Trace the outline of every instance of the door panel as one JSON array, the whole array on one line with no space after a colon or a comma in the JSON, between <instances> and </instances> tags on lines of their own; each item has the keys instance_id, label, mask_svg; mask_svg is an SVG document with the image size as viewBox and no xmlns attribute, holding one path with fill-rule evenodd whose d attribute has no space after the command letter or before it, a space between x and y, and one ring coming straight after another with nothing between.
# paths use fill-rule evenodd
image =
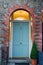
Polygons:
<instances>
[{"instance_id":1,"label":"door panel","mask_svg":"<svg viewBox=\"0 0 43 65\"><path fill-rule=\"evenodd\" d=\"M29 23L24 23L23 26L23 35L22 33L23 37L22 40L24 45L28 45L29 39Z\"/></svg>"},{"instance_id":2,"label":"door panel","mask_svg":"<svg viewBox=\"0 0 43 65\"><path fill-rule=\"evenodd\" d=\"M13 23L13 44L16 45L18 45L20 42L20 28L19 23ZM16 44L14 44L14 43L15 43Z\"/></svg>"},{"instance_id":3,"label":"door panel","mask_svg":"<svg viewBox=\"0 0 43 65\"><path fill-rule=\"evenodd\" d=\"M22 23L24 22L14 22L13 25L13 57L29 57L29 23L28 22Z\"/></svg>"}]
</instances>

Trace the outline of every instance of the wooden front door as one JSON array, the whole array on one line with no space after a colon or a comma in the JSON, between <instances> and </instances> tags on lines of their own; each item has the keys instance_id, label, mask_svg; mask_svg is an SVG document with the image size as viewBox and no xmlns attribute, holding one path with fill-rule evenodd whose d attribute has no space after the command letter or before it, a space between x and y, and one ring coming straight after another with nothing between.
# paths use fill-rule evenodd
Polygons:
<instances>
[{"instance_id":1,"label":"wooden front door","mask_svg":"<svg viewBox=\"0 0 43 65\"><path fill-rule=\"evenodd\" d=\"M13 44L12 42L13 46L13 57L29 57L29 22L13 22Z\"/></svg>"}]
</instances>

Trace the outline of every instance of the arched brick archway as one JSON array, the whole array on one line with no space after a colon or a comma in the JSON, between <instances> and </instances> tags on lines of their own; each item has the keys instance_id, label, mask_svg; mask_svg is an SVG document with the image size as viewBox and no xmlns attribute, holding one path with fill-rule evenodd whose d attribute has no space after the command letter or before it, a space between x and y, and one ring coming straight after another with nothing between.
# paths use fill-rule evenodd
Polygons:
<instances>
[{"instance_id":1,"label":"arched brick archway","mask_svg":"<svg viewBox=\"0 0 43 65\"><path fill-rule=\"evenodd\" d=\"M2 22L7 25L8 29L6 31L11 29L9 29L10 24L10 20L9 22L11 14L15 11L20 9L23 10L28 11L31 15L33 20L33 16L34 8L30 8L26 6L25 7L14 5L14 7L12 8L8 8L8 13L6 17L6 18L7 19ZM7 42L8 42L7 40L5 43L6 45L10 45L6 43ZM11 31L9 31L9 32L10 32ZM8 35L9 37L9 34Z\"/></svg>"},{"instance_id":2,"label":"arched brick archway","mask_svg":"<svg viewBox=\"0 0 43 65\"><path fill-rule=\"evenodd\" d=\"M7 13L6 20L3 21L3 23L7 25L6 29L5 30L8 31L8 34L6 38L8 39L6 41L4 41L4 44L6 44L6 46L9 46L9 38L10 36L9 35L10 35L10 17L11 15L14 11L19 10L19 9L28 11L31 15L32 17L33 26L32 26L32 29L33 31L32 31L32 39L35 40L35 35L36 33L34 33L34 30L36 30L34 26L35 26L36 19L35 18L40 18L40 22L41 22L41 24L40 24L41 28L40 28L40 32L42 32L42 22L41 22L41 15L39 16L38 15L34 13L34 8L30 8L26 5L25 6L22 6L22 5L17 5L14 3L14 7L11 8L8 8L8 13ZM41 36L42 33L40 33L40 36L39 36L41 38L40 44L38 44L38 49L39 49L39 51L42 51L42 38L41 38L42 36ZM8 38L7 37L8 37ZM40 44L41 44L41 45Z\"/></svg>"}]
</instances>

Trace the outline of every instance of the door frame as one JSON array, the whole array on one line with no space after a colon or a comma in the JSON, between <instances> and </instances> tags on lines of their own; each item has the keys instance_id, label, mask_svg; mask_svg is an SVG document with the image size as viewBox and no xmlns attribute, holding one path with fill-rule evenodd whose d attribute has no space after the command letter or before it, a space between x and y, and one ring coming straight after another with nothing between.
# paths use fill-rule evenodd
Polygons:
<instances>
[{"instance_id":1,"label":"door frame","mask_svg":"<svg viewBox=\"0 0 43 65\"><path fill-rule=\"evenodd\" d=\"M13 37L12 33L13 35L13 24L12 23L15 22L25 22L23 23L28 22L29 22L29 52L28 50L29 54L29 58L30 58L30 54L32 46L31 34L31 21L29 19L28 21L24 20L23 21L21 20L14 20L10 23L12 24L12 26L11 30L12 28L11 32L12 30L11 34L12 36L11 37L12 37L9 43L10 44L9 47L9 58L12 58L13 53L12 49L13 51L13 44L12 46L13 41ZM30 47L31 45L31 49ZM16 57L15 59L17 59ZM31 44L30 45L30 43L31 43ZM20 58L19 57L19 59L20 59ZM21 57L21 59L22 59L22 58Z\"/></svg>"}]
</instances>

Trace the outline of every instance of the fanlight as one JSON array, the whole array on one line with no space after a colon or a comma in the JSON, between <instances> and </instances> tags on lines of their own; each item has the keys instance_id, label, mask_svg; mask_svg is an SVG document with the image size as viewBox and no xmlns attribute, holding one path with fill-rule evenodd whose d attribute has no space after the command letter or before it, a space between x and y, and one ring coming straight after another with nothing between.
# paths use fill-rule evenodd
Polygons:
<instances>
[{"instance_id":1,"label":"fanlight","mask_svg":"<svg viewBox=\"0 0 43 65\"><path fill-rule=\"evenodd\" d=\"M22 10L18 10L14 12L13 13L10 17L10 20L31 20L31 16L30 13L26 12L28 11Z\"/></svg>"}]
</instances>

